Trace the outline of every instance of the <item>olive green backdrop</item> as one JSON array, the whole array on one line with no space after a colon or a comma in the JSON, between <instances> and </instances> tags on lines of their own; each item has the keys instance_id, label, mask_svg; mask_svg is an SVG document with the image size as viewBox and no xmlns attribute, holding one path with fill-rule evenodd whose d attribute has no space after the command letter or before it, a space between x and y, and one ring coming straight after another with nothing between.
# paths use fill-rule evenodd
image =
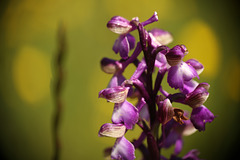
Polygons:
<instances>
[{"instance_id":1,"label":"olive green backdrop","mask_svg":"<svg viewBox=\"0 0 240 160\"><path fill-rule=\"evenodd\" d=\"M218 117L210 124L206 124L206 132L198 132L186 138L181 156L193 148L200 149L200 158L211 159L230 159L229 156L238 156L239 137L240 68L239 45L239 10L235 1L183 0L78 0L40 0L19 0L1 1L0 6L0 142L0 159L15 160L44 160L51 159L53 150L51 131L52 119L54 107L53 94L52 90L55 76L54 59L57 49L57 32L59 23L64 23L66 30L67 54L64 60L64 72L65 78L62 98L64 107L61 119L60 134L62 146L61 155L61 160L94 159L103 159L103 149L114 144L115 139L98 137L98 130L103 123L110 122L113 105L102 99L98 99L98 92L107 86L108 81L111 77L100 70L99 62L102 57L119 58L119 56L114 54L111 48L117 36L106 28L106 23L112 16L119 15L129 19L136 16L142 21L146 20L157 10L160 22L149 25L147 29L157 27L170 31L174 37L174 41L170 46L178 44L185 44L190 52L185 59L196 58L206 67L201 76L200 82L209 82L211 86L209 100L204 104ZM131 139L140 135L140 130L137 126L134 131L127 132L127 137ZM134 71L132 66L124 75L129 76ZM162 151L169 156L169 151ZM139 151L136 156L139 158Z\"/></svg>"}]
</instances>

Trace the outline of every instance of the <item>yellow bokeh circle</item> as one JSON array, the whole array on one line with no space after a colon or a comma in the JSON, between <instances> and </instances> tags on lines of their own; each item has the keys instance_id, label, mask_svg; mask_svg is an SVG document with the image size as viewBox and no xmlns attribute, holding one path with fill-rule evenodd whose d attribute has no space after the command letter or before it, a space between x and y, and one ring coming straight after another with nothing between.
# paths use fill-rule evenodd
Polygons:
<instances>
[{"instance_id":1,"label":"yellow bokeh circle","mask_svg":"<svg viewBox=\"0 0 240 160\"><path fill-rule=\"evenodd\" d=\"M205 68L203 74L204 75L212 78L216 76L218 72L220 63L221 61L221 57L220 48L217 37L214 31L211 27L210 25L203 21L198 19L196 19L191 22L186 24L181 32L178 38L179 42L185 45L186 45L187 49L188 49L189 53L185 58L187 59L194 58L198 60L203 64Z\"/></svg>"},{"instance_id":2,"label":"yellow bokeh circle","mask_svg":"<svg viewBox=\"0 0 240 160\"><path fill-rule=\"evenodd\" d=\"M25 102L30 103L34 103L38 102L48 95L49 95L50 91L50 80L51 76L50 65L50 61L48 57L42 52L35 48L29 46L25 46L20 49L15 58L13 62L13 77L16 89L19 95Z\"/></svg>"}]
</instances>

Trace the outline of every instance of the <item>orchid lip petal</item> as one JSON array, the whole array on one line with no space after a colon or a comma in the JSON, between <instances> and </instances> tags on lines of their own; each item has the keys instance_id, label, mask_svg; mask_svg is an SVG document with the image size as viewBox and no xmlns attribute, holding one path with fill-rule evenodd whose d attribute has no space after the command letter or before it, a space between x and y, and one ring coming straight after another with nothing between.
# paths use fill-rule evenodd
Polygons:
<instances>
[{"instance_id":1,"label":"orchid lip petal","mask_svg":"<svg viewBox=\"0 0 240 160\"><path fill-rule=\"evenodd\" d=\"M195 108L193 108L191 115L191 119L190 117L192 124L193 122L194 127L200 131L204 131L205 129L205 125L207 122L210 123L214 120L215 117L211 111L203 105Z\"/></svg>"},{"instance_id":2,"label":"orchid lip petal","mask_svg":"<svg viewBox=\"0 0 240 160\"><path fill-rule=\"evenodd\" d=\"M129 102L126 99L123 103L115 104L114 109L112 116L112 122L115 123L121 123L125 125L127 129L133 129L133 126L137 123L139 116L138 109Z\"/></svg>"},{"instance_id":3,"label":"orchid lip petal","mask_svg":"<svg viewBox=\"0 0 240 160\"><path fill-rule=\"evenodd\" d=\"M130 160L134 160L136 158L135 155L135 150L134 145L130 142L123 136L123 137L117 139L113 148L112 147L111 158L115 159Z\"/></svg>"}]
</instances>

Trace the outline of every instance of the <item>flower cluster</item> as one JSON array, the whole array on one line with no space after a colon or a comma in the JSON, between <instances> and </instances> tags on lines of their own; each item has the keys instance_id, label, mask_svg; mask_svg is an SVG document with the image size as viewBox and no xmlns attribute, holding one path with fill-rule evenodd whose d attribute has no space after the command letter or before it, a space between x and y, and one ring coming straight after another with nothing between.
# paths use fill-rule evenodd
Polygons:
<instances>
[{"instance_id":1,"label":"flower cluster","mask_svg":"<svg viewBox=\"0 0 240 160\"><path fill-rule=\"evenodd\" d=\"M196 150L192 150L182 157L177 157L182 150L183 140L182 136L190 135L196 131L204 131L206 122L212 122L215 117L211 111L203 105L209 95L208 91L210 86L208 83L199 83L193 79L198 79L204 68L202 64L193 58L183 62L183 58L189 53L185 45L177 45L172 48L166 46L173 41L172 35L167 31L159 29L153 29L149 32L143 27L159 20L156 12L147 20L141 23L138 17L133 18L131 21L119 16L112 17L107 26L111 31L119 35L112 48L115 53L120 55L121 59L117 60L106 58L101 59L101 67L104 72L113 75L106 89L99 92L99 97L104 98L109 102L114 103L114 107L111 122L102 125L99 131L99 136L104 136L116 138L116 141L113 147L107 150L112 159L117 159L130 160L135 159L135 149L139 149L142 153L144 159L192 159L197 160L199 152ZM136 124L142 129L142 133L138 139L130 142L124 136L127 131L133 129ZM175 150L171 157L167 158L160 154L161 148L167 148L175 144ZM132 76L126 79L123 74L125 70L131 63L135 65L136 69ZM167 81L170 87L174 88L177 92L171 94L164 90L162 83L164 76L167 76ZM190 116L187 112L177 107L177 103L185 104L192 108ZM136 43L135 37L130 33L137 29L139 36L139 42ZM138 99L138 103L134 105L127 100L128 97L133 97ZM139 54L143 52L144 57L139 61ZM155 80L153 80L153 72L157 72ZM147 140L147 148L142 141ZM161 130L161 136L159 136L159 130ZM133 51L131 55L129 54L132 49Z\"/></svg>"}]
</instances>

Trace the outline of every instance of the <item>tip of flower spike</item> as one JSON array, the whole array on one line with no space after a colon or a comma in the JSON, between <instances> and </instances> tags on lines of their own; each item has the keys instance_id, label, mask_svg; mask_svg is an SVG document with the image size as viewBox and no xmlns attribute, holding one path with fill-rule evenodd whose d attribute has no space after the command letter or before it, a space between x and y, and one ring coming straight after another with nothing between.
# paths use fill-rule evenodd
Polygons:
<instances>
[{"instance_id":1,"label":"tip of flower spike","mask_svg":"<svg viewBox=\"0 0 240 160\"><path fill-rule=\"evenodd\" d=\"M155 18L157 22L158 20L158 16L156 10L153 15Z\"/></svg>"}]
</instances>

